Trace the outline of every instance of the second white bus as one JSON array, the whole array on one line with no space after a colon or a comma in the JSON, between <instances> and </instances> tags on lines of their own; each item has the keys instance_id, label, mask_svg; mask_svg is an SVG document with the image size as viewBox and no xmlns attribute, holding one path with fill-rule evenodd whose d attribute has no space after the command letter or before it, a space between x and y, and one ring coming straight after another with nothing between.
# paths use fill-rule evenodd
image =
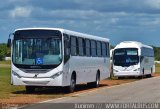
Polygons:
<instances>
[{"instance_id":1,"label":"second white bus","mask_svg":"<svg viewBox=\"0 0 160 109\"><path fill-rule=\"evenodd\" d=\"M76 84L85 83L98 87L99 85L99 81L106 78L110 76L109 68L110 62L110 52L109 39L85 34L64 29L56 28L26 28L22 29L17 29L13 34L13 40L11 45L11 39L9 38L8 42L8 46L12 47L11 75L11 83L14 85L22 85L26 86L26 92L33 92L37 86L69 86L69 92L73 92Z\"/></svg>"},{"instance_id":2,"label":"second white bus","mask_svg":"<svg viewBox=\"0 0 160 109\"><path fill-rule=\"evenodd\" d=\"M151 76L154 72L155 70L154 61L154 51L152 47L150 46L145 45L139 42L133 41L124 41L126 42L122 42L119 44L114 48L113 59L113 72L114 76L118 77L133 76L139 76L144 77L142 76L147 75Z\"/></svg>"}]
</instances>

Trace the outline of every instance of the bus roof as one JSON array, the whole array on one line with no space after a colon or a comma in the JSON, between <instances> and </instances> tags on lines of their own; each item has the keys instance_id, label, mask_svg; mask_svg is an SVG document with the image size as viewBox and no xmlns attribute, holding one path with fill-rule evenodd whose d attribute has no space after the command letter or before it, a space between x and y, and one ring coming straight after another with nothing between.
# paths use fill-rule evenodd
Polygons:
<instances>
[{"instance_id":1,"label":"bus roof","mask_svg":"<svg viewBox=\"0 0 160 109\"><path fill-rule=\"evenodd\" d=\"M19 28L21 29L17 29L14 31L23 30L34 30L38 29L43 30L58 30L62 32L63 33L69 34L75 36L73 35L85 38L97 40L109 42L109 39L107 38L105 38L97 36L87 34L73 31L61 28Z\"/></svg>"},{"instance_id":2,"label":"bus roof","mask_svg":"<svg viewBox=\"0 0 160 109\"><path fill-rule=\"evenodd\" d=\"M120 43L113 49L122 48L134 48L132 47L141 48L143 47L153 49L152 47L144 44L140 42L134 41L124 41Z\"/></svg>"}]
</instances>

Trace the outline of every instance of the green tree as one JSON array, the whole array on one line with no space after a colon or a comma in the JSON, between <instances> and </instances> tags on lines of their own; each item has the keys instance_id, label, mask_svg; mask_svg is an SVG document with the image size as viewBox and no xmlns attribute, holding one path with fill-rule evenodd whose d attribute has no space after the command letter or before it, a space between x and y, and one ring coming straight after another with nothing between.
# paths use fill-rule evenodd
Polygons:
<instances>
[{"instance_id":1,"label":"green tree","mask_svg":"<svg viewBox=\"0 0 160 109\"><path fill-rule=\"evenodd\" d=\"M155 60L160 61L160 47L155 47L153 46L155 56Z\"/></svg>"},{"instance_id":2,"label":"green tree","mask_svg":"<svg viewBox=\"0 0 160 109\"><path fill-rule=\"evenodd\" d=\"M114 49L115 47L116 46L110 45L110 49Z\"/></svg>"},{"instance_id":3,"label":"green tree","mask_svg":"<svg viewBox=\"0 0 160 109\"><path fill-rule=\"evenodd\" d=\"M0 61L5 60L3 59L7 56L10 56L11 52L10 48L9 47L8 49L6 44L0 44Z\"/></svg>"}]
</instances>

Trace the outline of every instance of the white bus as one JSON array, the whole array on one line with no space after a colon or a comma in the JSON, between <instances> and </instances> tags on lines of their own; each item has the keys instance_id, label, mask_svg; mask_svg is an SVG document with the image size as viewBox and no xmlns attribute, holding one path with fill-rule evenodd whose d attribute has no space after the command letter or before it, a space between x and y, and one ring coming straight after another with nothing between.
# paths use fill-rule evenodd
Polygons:
<instances>
[{"instance_id":1,"label":"white bus","mask_svg":"<svg viewBox=\"0 0 160 109\"><path fill-rule=\"evenodd\" d=\"M112 63L113 54L113 50L115 49L111 49L110 52L110 63Z\"/></svg>"},{"instance_id":2,"label":"white bus","mask_svg":"<svg viewBox=\"0 0 160 109\"><path fill-rule=\"evenodd\" d=\"M154 61L154 51L152 47L145 45L139 42L133 41L124 41L126 42L122 42L119 44L114 48L113 59L113 72L114 76L118 77L133 76L137 76L143 77L145 75L152 76L152 72L153 74L155 70Z\"/></svg>"},{"instance_id":3,"label":"white bus","mask_svg":"<svg viewBox=\"0 0 160 109\"><path fill-rule=\"evenodd\" d=\"M109 51L110 51L109 39L85 34L64 29L58 28L26 28L22 29L17 29L13 34L13 38L12 45L10 37L8 40L8 46L12 47L11 75L11 83L14 85L22 85L26 86L26 92L33 92L37 86L68 86L69 92L73 92L76 84L84 83L88 83L90 85L97 87L99 86L99 81L106 78L110 76L109 69L110 59L110 55Z\"/></svg>"}]
</instances>

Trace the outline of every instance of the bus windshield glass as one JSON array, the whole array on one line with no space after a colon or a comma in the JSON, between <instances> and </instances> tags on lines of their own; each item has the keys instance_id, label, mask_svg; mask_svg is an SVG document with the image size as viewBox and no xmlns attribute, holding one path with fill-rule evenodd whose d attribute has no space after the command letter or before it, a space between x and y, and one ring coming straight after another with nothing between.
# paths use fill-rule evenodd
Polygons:
<instances>
[{"instance_id":1,"label":"bus windshield glass","mask_svg":"<svg viewBox=\"0 0 160 109\"><path fill-rule=\"evenodd\" d=\"M134 65L138 64L139 61L138 50L137 48L123 48L119 49L115 49L114 52L113 60L113 64L117 66L127 66Z\"/></svg>"},{"instance_id":2,"label":"bus windshield glass","mask_svg":"<svg viewBox=\"0 0 160 109\"><path fill-rule=\"evenodd\" d=\"M13 43L13 63L22 67L25 65L28 66L33 66L33 64L35 68L36 65L39 66L57 65L61 63L62 59L62 40L61 35L59 31L39 30L28 30L24 31L24 30L22 31L18 31L15 35Z\"/></svg>"}]
</instances>

